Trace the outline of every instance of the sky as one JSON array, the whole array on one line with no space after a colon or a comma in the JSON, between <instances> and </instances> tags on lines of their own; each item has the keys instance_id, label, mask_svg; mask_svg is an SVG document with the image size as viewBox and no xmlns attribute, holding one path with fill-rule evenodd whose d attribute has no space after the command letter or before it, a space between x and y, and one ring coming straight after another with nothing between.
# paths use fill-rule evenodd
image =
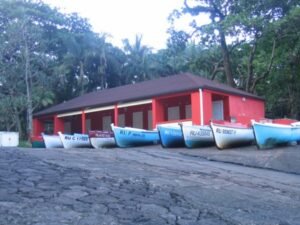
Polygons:
<instances>
[{"instance_id":1,"label":"sky","mask_svg":"<svg viewBox=\"0 0 300 225\"><path fill-rule=\"evenodd\" d=\"M142 34L142 44L152 48L155 50L161 49L166 47L166 41L168 37L167 30L170 26L170 24L167 19L170 13L175 9L180 9L183 5L183 0L42 0L46 3L53 7L59 8L61 12L66 13L77 12L81 16L87 18L92 26L94 31L100 33L104 32L109 34L112 36L107 40L117 46L122 47L122 40L128 38L132 44L135 39L136 34ZM187 17L176 24L177 28L188 27L189 19Z\"/></svg>"}]
</instances>

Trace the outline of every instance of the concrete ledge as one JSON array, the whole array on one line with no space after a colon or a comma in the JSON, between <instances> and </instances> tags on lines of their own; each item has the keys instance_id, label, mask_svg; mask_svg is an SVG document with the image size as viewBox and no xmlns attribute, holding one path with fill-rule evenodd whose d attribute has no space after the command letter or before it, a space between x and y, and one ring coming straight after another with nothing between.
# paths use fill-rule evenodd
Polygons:
<instances>
[{"instance_id":1,"label":"concrete ledge","mask_svg":"<svg viewBox=\"0 0 300 225\"><path fill-rule=\"evenodd\" d=\"M216 147L192 149L187 149L183 148L177 149L168 149L168 151L174 151L184 155L187 155L195 157L203 158L211 161L215 161L228 163L232 163L251 167L269 169L289 173L300 174L300 146L299 145L295 146L289 146L277 148L266 150L259 150L256 146L252 146L222 150L218 150Z\"/></svg>"}]
</instances>

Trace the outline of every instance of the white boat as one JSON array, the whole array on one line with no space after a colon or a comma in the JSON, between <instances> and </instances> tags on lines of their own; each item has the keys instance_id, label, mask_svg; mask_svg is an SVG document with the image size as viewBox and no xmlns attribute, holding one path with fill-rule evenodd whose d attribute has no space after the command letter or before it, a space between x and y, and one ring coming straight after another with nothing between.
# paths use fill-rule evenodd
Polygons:
<instances>
[{"instance_id":1,"label":"white boat","mask_svg":"<svg viewBox=\"0 0 300 225\"><path fill-rule=\"evenodd\" d=\"M89 141L89 136L85 134L77 134L71 135L67 134L63 134L60 132L58 132L60 138L62 142L63 146L65 149L76 148L87 148L91 147L90 140Z\"/></svg>"},{"instance_id":2,"label":"white boat","mask_svg":"<svg viewBox=\"0 0 300 225\"><path fill-rule=\"evenodd\" d=\"M114 137L114 133L111 131L100 131L97 130L93 131L89 131L89 135L90 141L92 146L97 149L98 148L104 148L115 147L116 145Z\"/></svg>"},{"instance_id":3,"label":"white boat","mask_svg":"<svg viewBox=\"0 0 300 225\"><path fill-rule=\"evenodd\" d=\"M62 148L64 147L60 137L59 135L49 135L42 133L43 141L44 139L45 146L47 149L56 148Z\"/></svg>"},{"instance_id":4,"label":"white boat","mask_svg":"<svg viewBox=\"0 0 300 225\"><path fill-rule=\"evenodd\" d=\"M245 125L235 123L231 123L227 122L217 123L211 122L211 127L213 132L215 143L217 147L217 148L222 149L241 146L248 145L250 145L254 143L254 133L252 128Z\"/></svg>"},{"instance_id":5,"label":"white boat","mask_svg":"<svg viewBox=\"0 0 300 225\"><path fill-rule=\"evenodd\" d=\"M189 125L179 124L181 127L183 135L184 140L186 147L191 148L202 147L214 145L214 140L211 127L206 125L201 126L199 125Z\"/></svg>"}]
</instances>

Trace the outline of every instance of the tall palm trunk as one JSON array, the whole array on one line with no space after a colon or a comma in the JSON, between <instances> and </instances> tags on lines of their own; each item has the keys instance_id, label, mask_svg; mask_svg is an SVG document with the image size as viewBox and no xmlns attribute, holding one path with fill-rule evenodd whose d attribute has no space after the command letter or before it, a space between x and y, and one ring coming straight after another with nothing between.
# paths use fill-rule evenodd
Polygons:
<instances>
[{"instance_id":1,"label":"tall palm trunk","mask_svg":"<svg viewBox=\"0 0 300 225\"><path fill-rule=\"evenodd\" d=\"M32 135L33 131L32 120L33 122L33 115L32 96L32 89L31 91L32 85L32 81L30 69L30 60L29 49L26 34L26 28L24 28L23 31L23 38L25 47L24 51L25 69L25 80L26 88L27 108L27 131L28 141Z\"/></svg>"}]
</instances>

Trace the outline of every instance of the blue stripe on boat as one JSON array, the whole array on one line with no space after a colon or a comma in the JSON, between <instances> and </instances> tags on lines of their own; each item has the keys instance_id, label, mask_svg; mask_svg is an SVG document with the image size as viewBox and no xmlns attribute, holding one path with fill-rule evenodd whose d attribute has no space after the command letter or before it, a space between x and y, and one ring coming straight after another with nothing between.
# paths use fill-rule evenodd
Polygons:
<instances>
[{"instance_id":1,"label":"blue stripe on boat","mask_svg":"<svg viewBox=\"0 0 300 225\"><path fill-rule=\"evenodd\" d=\"M182 131L179 125L177 126L158 126L157 129L158 129L161 141L161 145L166 148L171 147L184 147L184 141Z\"/></svg>"},{"instance_id":2,"label":"blue stripe on boat","mask_svg":"<svg viewBox=\"0 0 300 225\"><path fill-rule=\"evenodd\" d=\"M298 126L292 127L294 126L285 125L269 124L265 124L254 122L252 123L255 135L256 142L258 146L258 147L262 149L275 147L277 145L286 144L290 142L296 141L300 141L300 127Z\"/></svg>"},{"instance_id":3,"label":"blue stripe on boat","mask_svg":"<svg viewBox=\"0 0 300 225\"><path fill-rule=\"evenodd\" d=\"M112 126L114 133L117 146L122 148L139 146L148 145L158 144L159 142L159 135L157 131L150 131L139 129L129 128L125 128L114 126Z\"/></svg>"}]
</instances>

